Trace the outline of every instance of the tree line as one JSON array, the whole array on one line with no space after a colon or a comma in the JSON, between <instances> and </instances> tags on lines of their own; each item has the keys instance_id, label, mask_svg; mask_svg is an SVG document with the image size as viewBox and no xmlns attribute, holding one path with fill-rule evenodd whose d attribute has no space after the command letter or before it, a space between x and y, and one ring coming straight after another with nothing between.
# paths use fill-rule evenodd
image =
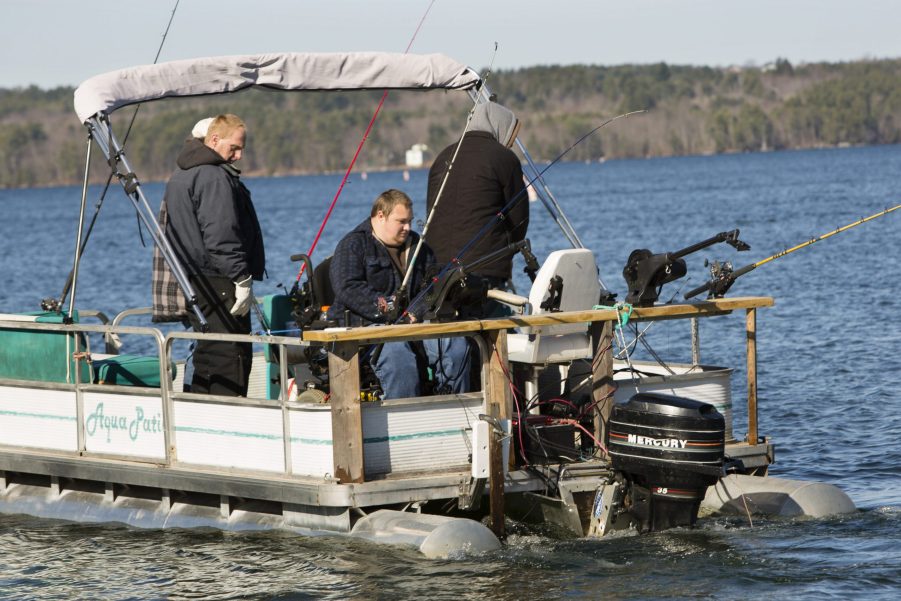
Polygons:
<instances>
[{"instance_id":1,"label":"tree line","mask_svg":"<svg viewBox=\"0 0 901 601\"><path fill-rule=\"evenodd\" d=\"M613 115L640 110L648 112L617 121L572 150L565 159L583 161L622 158L776 150L844 145L894 144L901 140L901 59L796 65L781 58L763 67L721 68L670 65L572 66L543 66L493 72L489 83L498 100L516 112L524 125L519 134L536 161L552 160L581 136ZM238 114L248 123L249 140L242 168L248 175L282 175L339 171L347 167L382 93L378 92L295 93L266 90L248 90L234 95L158 101L141 105L125 145L129 161L143 181L164 180L170 175L179 149L197 119L227 111ZM72 110L73 87L61 87L49 90L32 87L0 90L0 188L78 184L82 179L86 132ZM406 150L416 143L425 143L434 154L461 135L471 103L465 92L391 92L357 163L357 170L373 170L403 166ZM136 107L127 107L113 114L114 131L122 142ZM104 181L107 168L99 158L91 170L93 181Z\"/></svg>"}]
</instances>

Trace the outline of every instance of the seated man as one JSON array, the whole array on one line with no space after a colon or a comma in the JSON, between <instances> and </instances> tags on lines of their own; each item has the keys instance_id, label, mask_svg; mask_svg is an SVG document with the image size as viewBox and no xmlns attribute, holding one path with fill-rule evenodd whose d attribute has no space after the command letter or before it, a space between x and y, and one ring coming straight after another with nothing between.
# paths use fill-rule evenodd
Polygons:
<instances>
[{"instance_id":1,"label":"seated man","mask_svg":"<svg viewBox=\"0 0 901 601\"><path fill-rule=\"evenodd\" d=\"M391 189L382 193L373 204L370 217L350 232L338 243L331 261L329 275L336 297L328 312L328 317L343 323L346 311L350 316L345 325L352 326L393 323L395 295L401 286L419 237L411 228L413 216L412 201L403 191ZM385 343L380 352L368 355L382 387L384 399L419 396L421 392L417 366L415 342ZM459 393L468 391L470 363L467 341L463 338L427 339L424 344L428 362L436 378L439 392ZM426 269L434 263L434 254L424 244L413 268L409 284L410 291L417 291L423 282ZM411 323L420 319L424 307L421 302L401 312L403 322Z\"/></svg>"}]
</instances>

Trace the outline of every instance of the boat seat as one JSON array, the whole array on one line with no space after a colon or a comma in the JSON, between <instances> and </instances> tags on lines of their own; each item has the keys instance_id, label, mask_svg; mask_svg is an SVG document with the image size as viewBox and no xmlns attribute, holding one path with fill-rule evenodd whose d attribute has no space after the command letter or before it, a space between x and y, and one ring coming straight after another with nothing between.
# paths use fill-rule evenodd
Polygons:
<instances>
[{"instance_id":1,"label":"boat seat","mask_svg":"<svg viewBox=\"0 0 901 601\"><path fill-rule=\"evenodd\" d=\"M593 253L587 249L568 249L551 252L537 273L528 296L533 315L549 312L540 306L549 298L553 279L558 276L563 280L559 306L560 311L588 310L597 305L600 297L600 286L597 266ZM538 365L553 363L564 363L576 359L592 357L592 346L587 324L561 324L522 328L507 336L509 361Z\"/></svg>"},{"instance_id":2,"label":"boat seat","mask_svg":"<svg viewBox=\"0 0 901 601\"><path fill-rule=\"evenodd\" d=\"M108 356L93 355L94 383L101 384L160 388L160 370L159 359L154 356L146 356L124 354ZM176 363L170 360L170 378L174 380L177 373Z\"/></svg>"}]
</instances>

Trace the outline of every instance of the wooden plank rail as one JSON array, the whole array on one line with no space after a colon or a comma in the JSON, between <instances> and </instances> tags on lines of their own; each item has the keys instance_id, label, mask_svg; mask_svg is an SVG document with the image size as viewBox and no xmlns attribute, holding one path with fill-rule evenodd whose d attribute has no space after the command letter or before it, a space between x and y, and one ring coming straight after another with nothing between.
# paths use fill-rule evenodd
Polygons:
<instances>
[{"instance_id":1,"label":"wooden plank rail","mask_svg":"<svg viewBox=\"0 0 901 601\"><path fill-rule=\"evenodd\" d=\"M388 325L375 327L333 328L303 332L303 340L323 343L356 341L361 344L397 340L412 340L457 335L470 335L475 332L536 326L613 321L618 321L617 311L610 309L573 311L503 318L436 323ZM735 310L768 307L774 305L771 297L735 297L690 303L634 308L630 321L645 321L721 315Z\"/></svg>"},{"instance_id":2,"label":"wooden plank rail","mask_svg":"<svg viewBox=\"0 0 901 601\"><path fill-rule=\"evenodd\" d=\"M512 418L512 397L506 374L509 370L505 360L507 352L507 330L496 330L483 334L486 344L491 351L488 358L482 358L489 363L488 380L485 387L486 414L500 422ZM504 511L504 471L502 447L503 441L503 432L493 432L489 440L489 453L490 529L502 540L505 536Z\"/></svg>"},{"instance_id":3,"label":"wooden plank rail","mask_svg":"<svg viewBox=\"0 0 901 601\"><path fill-rule=\"evenodd\" d=\"M756 309L748 308L746 314L746 335L747 345L746 349L747 365L747 379L748 391L747 395L748 423L747 441L749 445L758 445L757 384L757 364Z\"/></svg>"}]
</instances>

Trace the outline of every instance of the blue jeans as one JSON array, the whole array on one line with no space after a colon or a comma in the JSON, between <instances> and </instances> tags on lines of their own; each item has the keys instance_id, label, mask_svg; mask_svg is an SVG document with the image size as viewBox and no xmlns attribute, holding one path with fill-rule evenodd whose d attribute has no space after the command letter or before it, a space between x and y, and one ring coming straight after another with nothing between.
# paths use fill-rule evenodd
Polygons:
<instances>
[{"instance_id":1,"label":"blue jeans","mask_svg":"<svg viewBox=\"0 0 901 601\"><path fill-rule=\"evenodd\" d=\"M372 365L381 385L384 400L420 396L422 390L417 367L416 354L409 342L384 343L376 362ZM430 339L424 341L428 363L435 376L439 393L461 393L469 391L469 375L471 361L468 342L462 338Z\"/></svg>"}]
</instances>

